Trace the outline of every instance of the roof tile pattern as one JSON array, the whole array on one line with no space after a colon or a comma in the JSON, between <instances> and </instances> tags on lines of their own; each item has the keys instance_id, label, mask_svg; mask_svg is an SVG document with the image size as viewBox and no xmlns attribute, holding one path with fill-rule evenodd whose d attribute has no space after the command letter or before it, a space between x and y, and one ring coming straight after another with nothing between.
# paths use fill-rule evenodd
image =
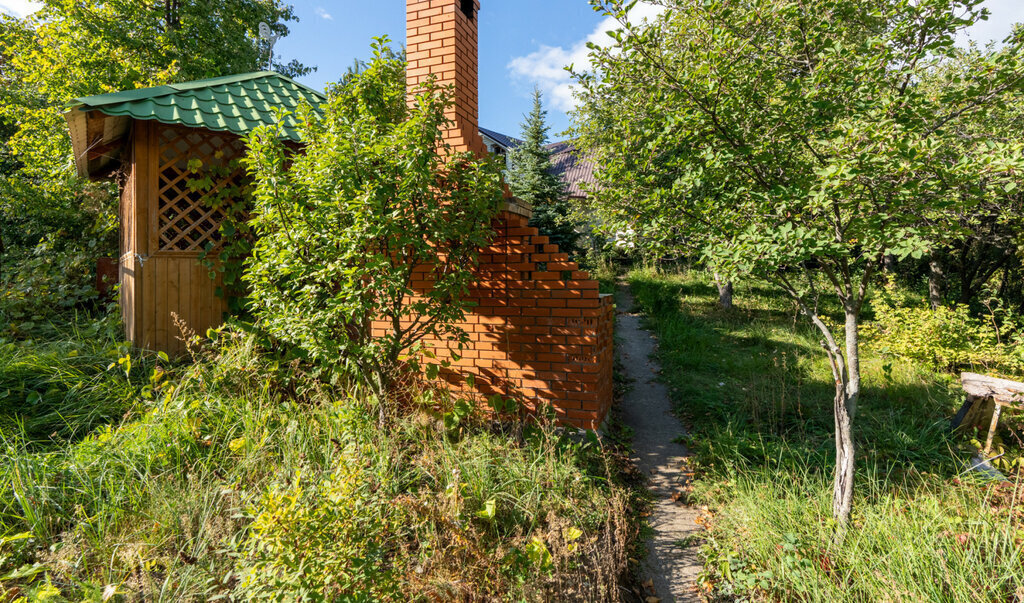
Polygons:
<instances>
[{"instance_id":1,"label":"roof tile pattern","mask_svg":"<svg viewBox=\"0 0 1024 603\"><path fill-rule=\"evenodd\" d=\"M584 189L584 185L596 185L595 164L591 158L582 155L571 142L560 142L546 146L551 153L552 172L560 177L566 185L566 189L569 197L575 199L585 199L588 194Z\"/></svg>"},{"instance_id":2,"label":"roof tile pattern","mask_svg":"<svg viewBox=\"0 0 1024 603\"><path fill-rule=\"evenodd\" d=\"M302 103L317 107L325 101L325 95L274 72L258 72L115 93L78 99L68 108L86 111L96 110L109 116L121 116L141 120L153 120L168 124L202 128L244 135L260 125L276 123L276 107L293 113ZM288 115L281 124L286 137L294 140L298 139L297 122L294 116Z\"/></svg>"}]
</instances>

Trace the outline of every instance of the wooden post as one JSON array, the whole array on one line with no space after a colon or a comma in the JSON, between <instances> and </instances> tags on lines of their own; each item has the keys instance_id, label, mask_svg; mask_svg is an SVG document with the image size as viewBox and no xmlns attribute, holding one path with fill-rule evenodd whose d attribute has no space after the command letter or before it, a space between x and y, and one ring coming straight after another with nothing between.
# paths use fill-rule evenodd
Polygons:
<instances>
[{"instance_id":1,"label":"wooden post","mask_svg":"<svg viewBox=\"0 0 1024 603\"><path fill-rule=\"evenodd\" d=\"M992 445L995 432L997 428L1002 408L1001 404L996 403L994 407L993 413L983 452L984 457L988 457L991 453Z\"/></svg>"}]
</instances>

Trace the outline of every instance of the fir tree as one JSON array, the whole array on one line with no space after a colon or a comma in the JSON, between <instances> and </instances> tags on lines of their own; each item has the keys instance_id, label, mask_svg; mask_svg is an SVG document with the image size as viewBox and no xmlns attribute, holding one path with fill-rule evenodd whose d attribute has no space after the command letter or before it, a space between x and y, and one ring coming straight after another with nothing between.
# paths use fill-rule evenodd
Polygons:
<instances>
[{"instance_id":1,"label":"fir tree","mask_svg":"<svg viewBox=\"0 0 1024 603\"><path fill-rule=\"evenodd\" d=\"M530 203L534 209L530 225L537 228L564 252L572 254L578 252L577 243L579 236L570 218L570 209L565 184L553 171L550 150L545 147L548 142L549 127L546 122L547 111L543 109L542 92L535 87L533 107L522 125L523 142L509 152L509 169L507 175L507 182L513 194L521 200Z\"/></svg>"}]
</instances>

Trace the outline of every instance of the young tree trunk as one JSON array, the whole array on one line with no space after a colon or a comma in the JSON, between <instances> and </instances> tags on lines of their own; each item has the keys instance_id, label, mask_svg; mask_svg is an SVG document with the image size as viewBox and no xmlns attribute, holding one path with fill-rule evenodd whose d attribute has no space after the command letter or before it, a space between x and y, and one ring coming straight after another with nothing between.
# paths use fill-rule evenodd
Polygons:
<instances>
[{"instance_id":1,"label":"young tree trunk","mask_svg":"<svg viewBox=\"0 0 1024 603\"><path fill-rule=\"evenodd\" d=\"M821 332L824 338L823 347L829 360L835 384L834 411L836 457L833 498L833 517L837 523L836 541L841 542L845 536L851 514L854 489L855 453L852 426L856 414L861 385L859 354L859 314L866 287L866 278L870 277L870 270L865 276L865 282L859 295L855 296L853 291L840 292L840 297L844 297L845 323L844 333L845 347L840 347L830 327L821 319L815 308L811 308L795 288L784 277L781 282L798 303L801 310Z\"/></svg>"},{"instance_id":2,"label":"young tree trunk","mask_svg":"<svg viewBox=\"0 0 1024 603\"><path fill-rule=\"evenodd\" d=\"M932 253L929 263L929 277L928 281L929 295L929 299L932 309L936 310L943 304L944 298L944 286L945 276L943 267L941 262L937 255Z\"/></svg>"},{"instance_id":3,"label":"young tree trunk","mask_svg":"<svg viewBox=\"0 0 1024 603\"><path fill-rule=\"evenodd\" d=\"M717 273L715 273L714 278L719 294L719 304L722 309L730 310L733 306L733 285L732 281L723 281Z\"/></svg>"},{"instance_id":4,"label":"young tree trunk","mask_svg":"<svg viewBox=\"0 0 1024 603\"><path fill-rule=\"evenodd\" d=\"M849 522L852 507L855 466L855 450L852 432L852 424L856 414L860 391L859 334L859 326L858 313L849 307L846 311L845 338L846 355L844 368L840 364L840 377L837 381L834 413L835 417L835 425L836 463L833 502L833 515L839 525L839 538L841 539ZM838 365L844 359L840 358L835 361ZM842 377L845 371L845 384Z\"/></svg>"},{"instance_id":5,"label":"young tree trunk","mask_svg":"<svg viewBox=\"0 0 1024 603\"><path fill-rule=\"evenodd\" d=\"M891 275L896 271L898 264L897 257L893 254L886 254L883 258L883 268L886 274Z\"/></svg>"},{"instance_id":6,"label":"young tree trunk","mask_svg":"<svg viewBox=\"0 0 1024 603\"><path fill-rule=\"evenodd\" d=\"M824 346L833 374L835 387L834 408L836 463L834 476L833 517L838 523L837 540L841 541L845 534L852 508L855 465L855 454L852 427L860 391L859 336L859 314L853 306L846 309L845 339L845 352L837 343L830 329L814 311L802 304L802 309L824 336Z\"/></svg>"}]
</instances>

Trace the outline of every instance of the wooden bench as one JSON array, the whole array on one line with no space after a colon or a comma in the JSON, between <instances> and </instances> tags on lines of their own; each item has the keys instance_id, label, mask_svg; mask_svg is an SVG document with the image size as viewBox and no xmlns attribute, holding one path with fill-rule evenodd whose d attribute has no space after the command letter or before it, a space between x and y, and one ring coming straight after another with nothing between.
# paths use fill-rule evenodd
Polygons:
<instances>
[{"instance_id":1,"label":"wooden bench","mask_svg":"<svg viewBox=\"0 0 1024 603\"><path fill-rule=\"evenodd\" d=\"M990 456L993 440L1003 408L1008 407L1013 409L1024 410L1024 383L1002 379L971 373L962 373L961 378L962 387L967 395L967 400L954 419L953 429L960 427L968 417L975 416L975 421L966 421L968 425L977 423L977 417L990 402L994 405L983 452L984 457Z\"/></svg>"}]
</instances>

